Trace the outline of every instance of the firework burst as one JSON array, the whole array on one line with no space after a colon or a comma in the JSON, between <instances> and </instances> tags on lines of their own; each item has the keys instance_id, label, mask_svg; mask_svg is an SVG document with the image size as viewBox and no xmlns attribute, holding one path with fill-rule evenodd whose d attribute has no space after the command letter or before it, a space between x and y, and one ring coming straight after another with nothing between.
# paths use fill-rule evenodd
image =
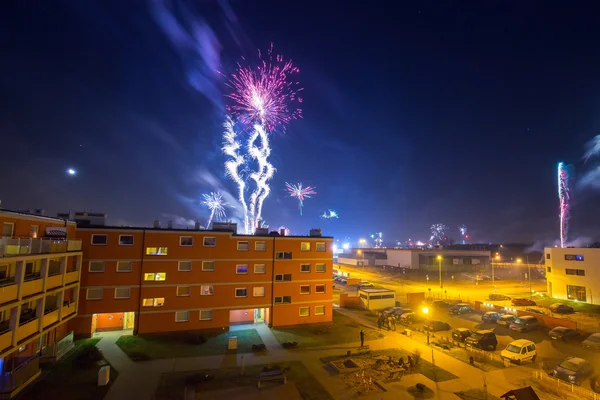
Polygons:
<instances>
[{"instance_id":1,"label":"firework burst","mask_svg":"<svg viewBox=\"0 0 600 400\"><path fill-rule=\"evenodd\" d=\"M561 248L564 248L567 240L568 228L568 222L570 202L569 175L566 166L561 161L558 165L557 175L558 179L559 214L560 224L560 242Z\"/></svg>"},{"instance_id":2,"label":"firework burst","mask_svg":"<svg viewBox=\"0 0 600 400\"><path fill-rule=\"evenodd\" d=\"M371 234L370 236L373 240L375 244L375 248L381 248L383 243L382 234L382 232L377 232L379 233Z\"/></svg>"},{"instance_id":3,"label":"firework burst","mask_svg":"<svg viewBox=\"0 0 600 400\"><path fill-rule=\"evenodd\" d=\"M201 203L204 205L210 210L210 215L207 223L207 227L209 227L213 219L214 218L218 220L226 217L225 207L229 205L223 199L221 192L212 192L209 194L203 194L204 201Z\"/></svg>"},{"instance_id":4,"label":"firework burst","mask_svg":"<svg viewBox=\"0 0 600 400\"><path fill-rule=\"evenodd\" d=\"M430 230L431 230L431 234L430 241L436 240L439 241L443 240L445 236L445 232L448 230L447 226L441 223L438 223L431 225Z\"/></svg>"},{"instance_id":5,"label":"firework burst","mask_svg":"<svg viewBox=\"0 0 600 400\"><path fill-rule=\"evenodd\" d=\"M299 205L300 215L302 214L303 203L305 199L310 198L317 193L312 186L308 186L304 187L302 183L298 183L295 185L286 182L286 189L290 197L294 197L299 201Z\"/></svg>"},{"instance_id":6,"label":"firework burst","mask_svg":"<svg viewBox=\"0 0 600 400\"><path fill-rule=\"evenodd\" d=\"M320 216L323 219L330 219L339 218L339 214L334 210L330 209L326 211Z\"/></svg>"}]
</instances>

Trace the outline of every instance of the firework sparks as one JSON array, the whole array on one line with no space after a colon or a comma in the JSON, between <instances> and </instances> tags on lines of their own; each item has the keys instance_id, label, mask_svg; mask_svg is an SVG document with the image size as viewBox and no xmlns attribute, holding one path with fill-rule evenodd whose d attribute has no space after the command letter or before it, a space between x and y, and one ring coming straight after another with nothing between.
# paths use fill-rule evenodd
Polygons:
<instances>
[{"instance_id":1,"label":"firework sparks","mask_svg":"<svg viewBox=\"0 0 600 400\"><path fill-rule=\"evenodd\" d=\"M382 246L383 241L382 236L382 232L377 232L379 233L371 234L370 237L374 240L375 246L375 248L381 248Z\"/></svg>"},{"instance_id":2,"label":"firework sparks","mask_svg":"<svg viewBox=\"0 0 600 400\"><path fill-rule=\"evenodd\" d=\"M260 63L255 67L245 67L238 63L237 71L230 76L227 86L232 90L226 96L233 101L227 106L227 110L239 123L251 129L244 146L235 130L234 120L228 116L225 125L223 152L230 157L225 164L226 174L238 185L238 196L244 212L244 222L246 233L253 233L261 220L263 203L270 193L269 181L274 177L275 169L268 160L271 152L269 133L280 127L285 131L285 125L292 120L302 116L302 110L295 105L302 103L302 99L298 94L302 89L298 87L299 83L289 78L300 71L290 61L286 61L279 55L275 55L271 46L265 59L259 54ZM241 175L241 171L248 169L251 162L257 166L255 170L247 174L248 181ZM255 182L247 202L244 197L250 182Z\"/></svg>"},{"instance_id":3,"label":"firework sparks","mask_svg":"<svg viewBox=\"0 0 600 400\"><path fill-rule=\"evenodd\" d=\"M206 206L207 206L210 211L211 212L207 223L207 227L209 227L213 219L214 218L219 220L226 217L225 207L229 205L224 201L221 192L212 192L209 194L203 194L204 201L201 203Z\"/></svg>"},{"instance_id":4,"label":"firework sparks","mask_svg":"<svg viewBox=\"0 0 600 400\"><path fill-rule=\"evenodd\" d=\"M300 215L302 214L303 203L305 199L310 198L317 193L312 186L308 186L304 187L302 183L298 183L295 185L286 182L286 189L290 197L294 197L299 201L299 205Z\"/></svg>"},{"instance_id":5,"label":"firework sparks","mask_svg":"<svg viewBox=\"0 0 600 400\"><path fill-rule=\"evenodd\" d=\"M466 240L464 239L468 239L468 235L467 233L468 231L466 226L465 225L461 225L459 228L459 231L462 237L462 244L466 244Z\"/></svg>"},{"instance_id":6,"label":"firework sparks","mask_svg":"<svg viewBox=\"0 0 600 400\"><path fill-rule=\"evenodd\" d=\"M436 240L439 241L443 240L445 237L445 233L448 229L447 226L441 223L438 223L431 225L430 230L431 230L431 234L430 241Z\"/></svg>"},{"instance_id":7,"label":"firework sparks","mask_svg":"<svg viewBox=\"0 0 600 400\"><path fill-rule=\"evenodd\" d=\"M559 162L557 173L558 181L559 214L560 222L560 242L561 248L564 248L567 240L568 228L568 221L570 204L569 175L567 169L563 162Z\"/></svg>"},{"instance_id":8,"label":"firework sparks","mask_svg":"<svg viewBox=\"0 0 600 400\"><path fill-rule=\"evenodd\" d=\"M339 214L334 210L330 209L326 211L321 215L322 220L323 219L330 219L339 218Z\"/></svg>"},{"instance_id":9,"label":"firework sparks","mask_svg":"<svg viewBox=\"0 0 600 400\"><path fill-rule=\"evenodd\" d=\"M290 236L291 234L290 229L284 226L280 226L278 232L283 232L284 234L284 236Z\"/></svg>"}]
</instances>

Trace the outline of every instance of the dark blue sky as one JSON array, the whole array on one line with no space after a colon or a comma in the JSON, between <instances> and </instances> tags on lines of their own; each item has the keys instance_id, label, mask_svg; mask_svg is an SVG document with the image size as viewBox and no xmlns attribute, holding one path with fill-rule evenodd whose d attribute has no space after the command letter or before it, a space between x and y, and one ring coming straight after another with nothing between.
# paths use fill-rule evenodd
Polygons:
<instances>
[{"instance_id":1,"label":"dark blue sky","mask_svg":"<svg viewBox=\"0 0 600 400\"><path fill-rule=\"evenodd\" d=\"M199 194L217 190L236 191L224 175L220 149L225 88L215 69L229 73L242 55L250 57L271 43L300 67L304 94L304 119L291 122L285 134L274 133L272 161L277 170L263 214L270 227L289 226L294 234L307 233L311 227L322 227L325 234L356 238L381 230L388 245L397 239L428 239L431 223L442 222L451 227L450 236L458 238L458 226L466 223L475 241L521 241L552 240L558 236L558 209L555 168L558 161L573 163L578 177L590 166L581 162L585 144L600 131L600 66L598 8L568 8L567 3L486 1L482 2L377 2L275 1L187 2L170 2L64 1L13 2L5 11L1 85L3 97L0 124L3 139L2 206L9 208L44 207L50 212L87 208L108 213L112 223L149 224L155 219L180 221L206 218L208 212L198 205ZM598 237L600 193L574 186L571 237ZM285 181L300 181L317 187L318 195L306 201L303 217L283 190ZM341 219L330 222L319 220L319 214L329 208L337 210ZM78 169L77 177L65 176L68 166Z\"/></svg>"}]
</instances>

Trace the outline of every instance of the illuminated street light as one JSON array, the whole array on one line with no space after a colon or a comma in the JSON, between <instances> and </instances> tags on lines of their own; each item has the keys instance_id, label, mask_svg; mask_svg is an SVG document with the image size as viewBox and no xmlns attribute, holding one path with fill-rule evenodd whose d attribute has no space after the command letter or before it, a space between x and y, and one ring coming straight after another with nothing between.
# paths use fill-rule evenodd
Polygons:
<instances>
[{"instance_id":1,"label":"illuminated street light","mask_svg":"<svg viewBox=\"0 0 600 400\"><path fill-rule=\"evenodd\" d=\"M517 258L516 261L518 263L522 263L522 259L521 258Z\"/></svg>"},{"instance_id":2,"label":"illuminated street light","mask_svg":"<svg viewBox=\"0 0 600 400\"><path fill-rule=\"evenodd\" d=\"M361 246L365 246L366 244L366 240L364 239L359 239L359 243Z\"/></svg>"},{"instance_id":3,"label":"illuminated street light","mask_svg":"<svg viewBox=\"0 0 600 400\"><path fill-rule=\"evenodd\" d=\"M439 278L440 288L443 289L442 274L442 267L441 265L442 261L442 257L443 256L439 255L436 257L439 263Z\"/></svg>"},{"instance_id":4,"label":"illuminated street light","mask_svg":"<svg viewBox=\"0 0 600 400\"><path fill-rule=\"evenodd\" d=\"M423 314L428 314L429 310L428 307L423 307L422 310Z\"/></svg>"}]
</instances>

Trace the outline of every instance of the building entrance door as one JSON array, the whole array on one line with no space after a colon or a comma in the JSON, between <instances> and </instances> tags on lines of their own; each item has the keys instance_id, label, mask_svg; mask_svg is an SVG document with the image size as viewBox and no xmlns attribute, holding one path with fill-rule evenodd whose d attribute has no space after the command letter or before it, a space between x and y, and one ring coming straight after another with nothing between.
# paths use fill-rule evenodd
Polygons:
<instances>
[{"instance_id":1,"label":"building entrance door","mask_svg":"<svg viewBox=\"0 0 600 400\"><path fill-rule=\"evenodd\" d=\"M263 308L256 308L258 309L254 309L254 323L264 323L265 317L265 309Z\"/></svg>"}]
</instances>

